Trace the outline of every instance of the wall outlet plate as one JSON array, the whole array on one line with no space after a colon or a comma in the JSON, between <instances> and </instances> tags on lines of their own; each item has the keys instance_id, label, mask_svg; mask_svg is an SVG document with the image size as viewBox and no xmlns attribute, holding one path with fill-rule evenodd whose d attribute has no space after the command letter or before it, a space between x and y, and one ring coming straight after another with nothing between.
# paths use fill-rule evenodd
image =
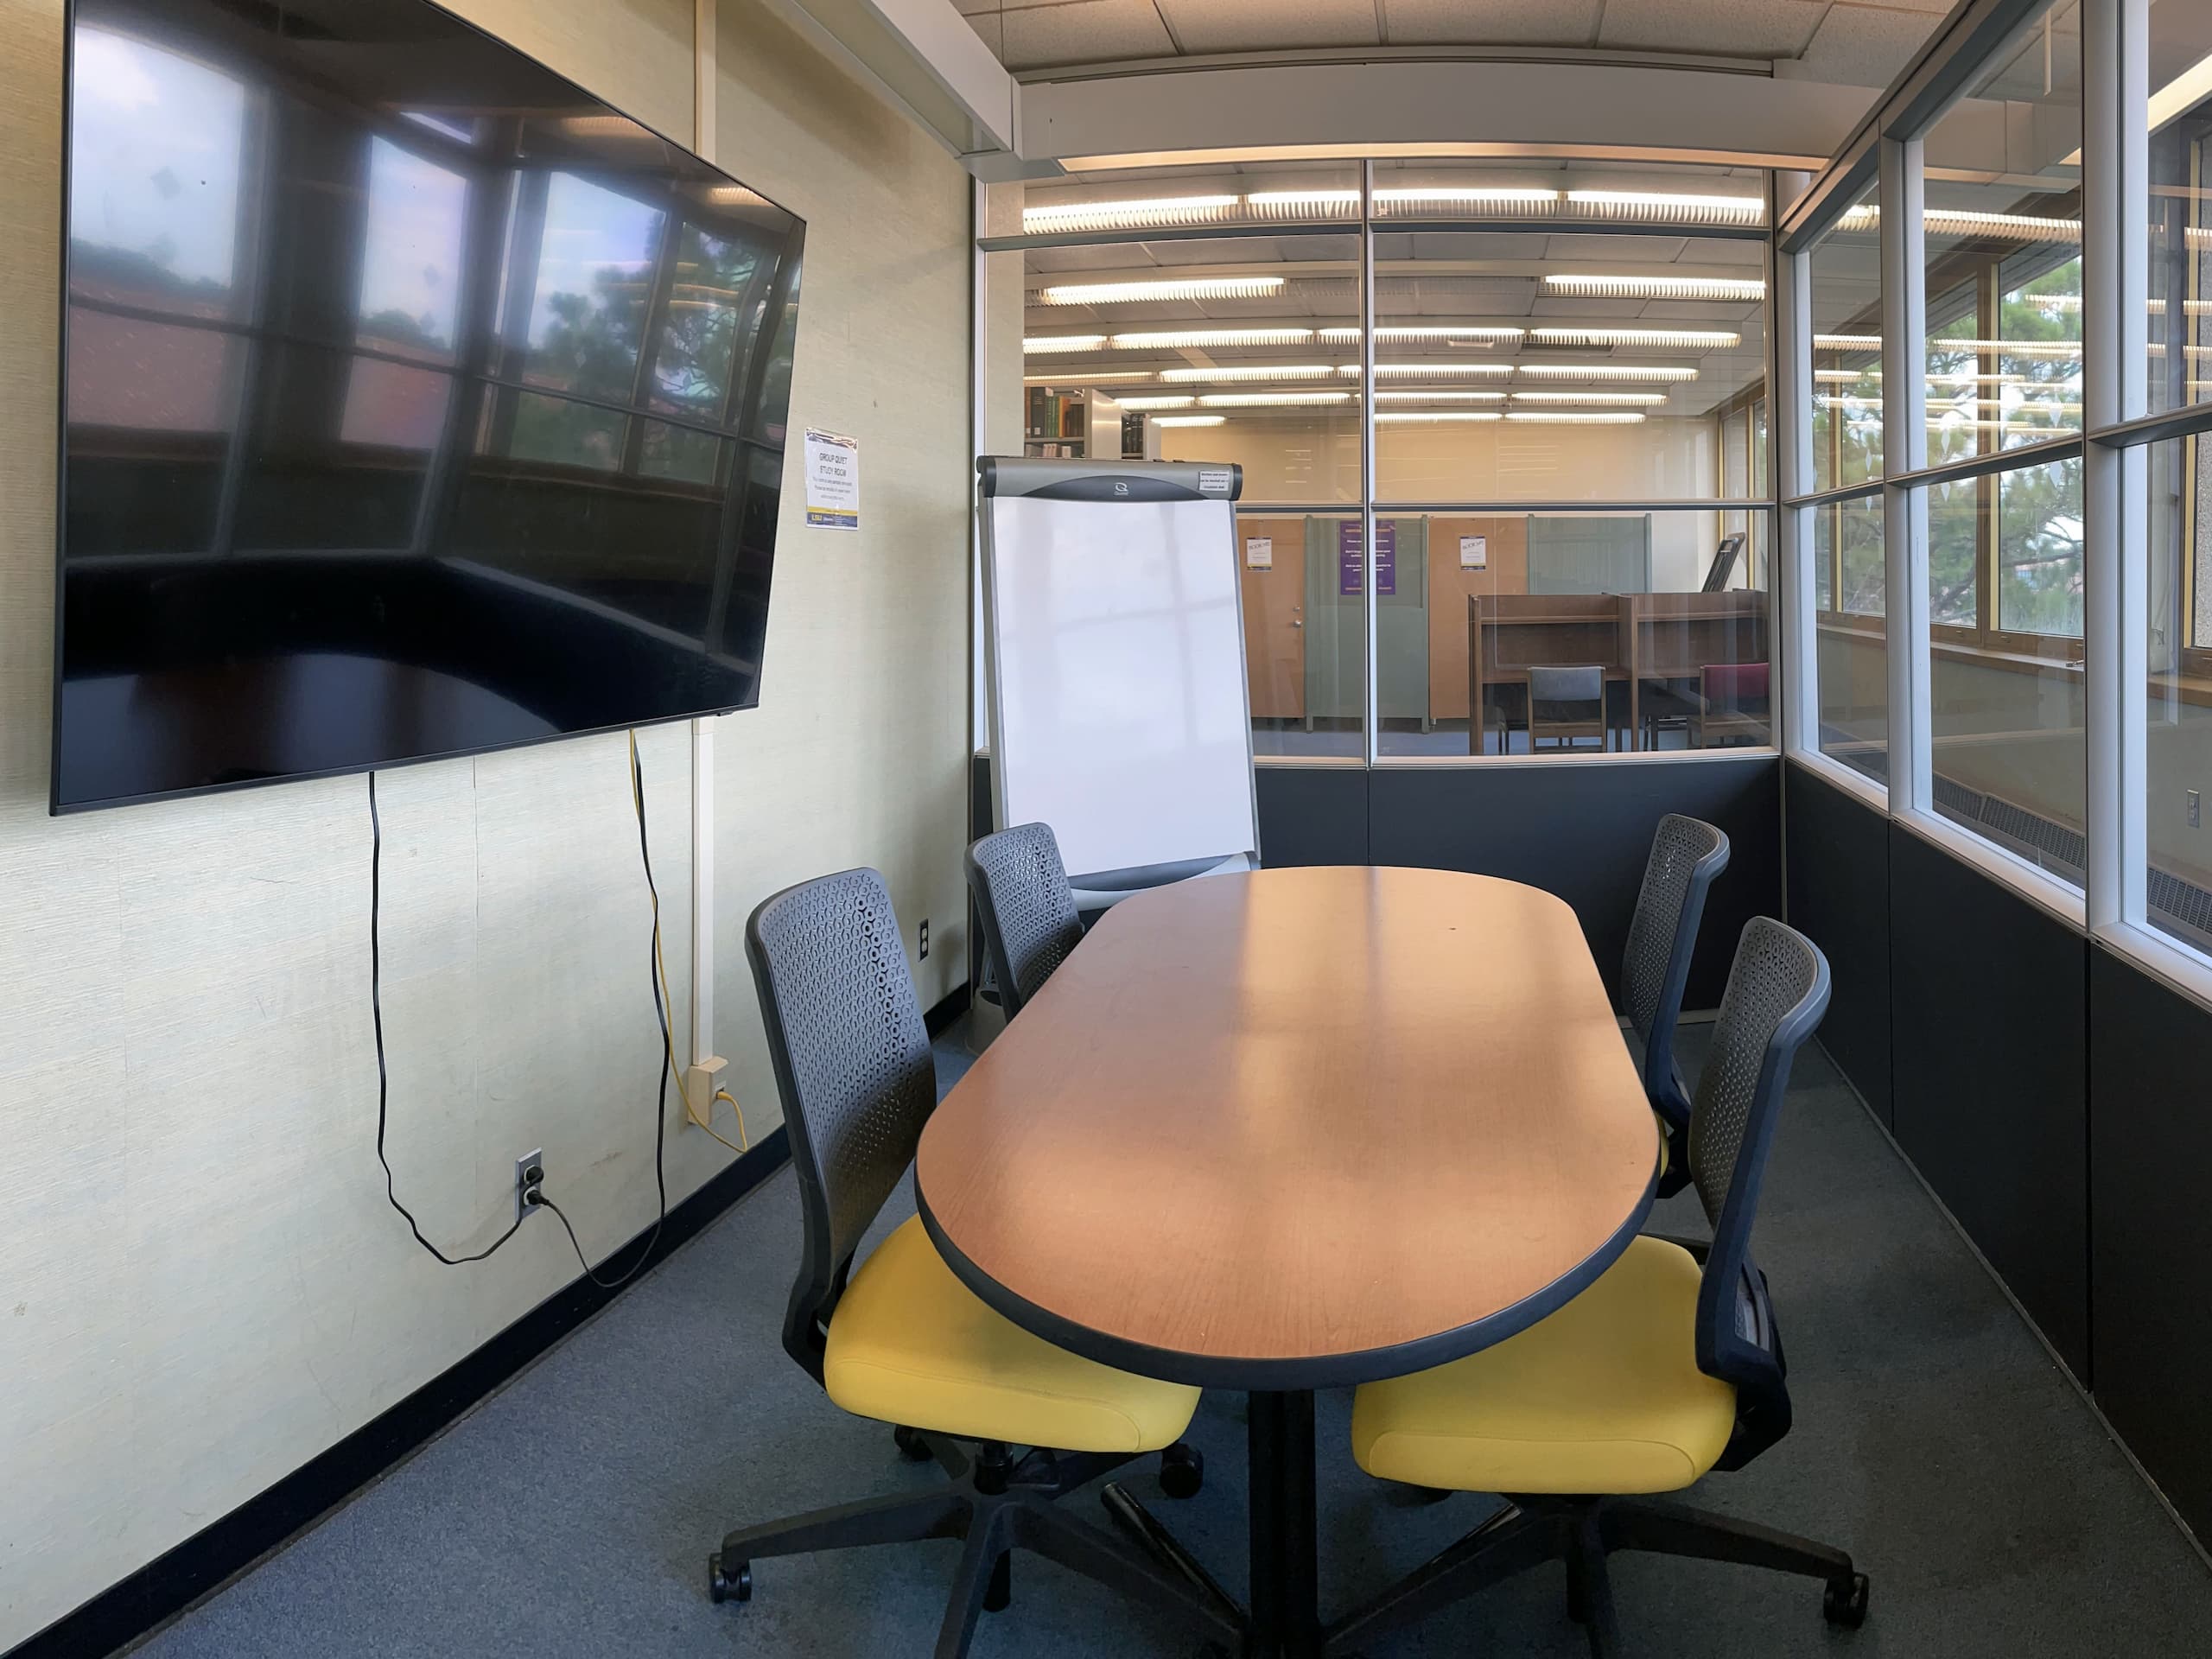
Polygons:
<instances>
[{"instance_id":1,"label":"wall outlet plate","mask_svg":"<svg viewBox=\"0 0 2212 1659\"><path fill-rule=\"evenodd\" d=\"M525 1218L537 1207L528 1202L529 1195L543 1188L544 1157L542 1148L517 1158L516 1165L515 1198L518 1223Z\"/></svg>"},{"instance_id":2,"label":"wall outlet plate","mask_svg":"<svg viewBox=\"0 0 2212 1659\"><path fill-rule=\"evenodd\" d=\"M715 1099L728 1066L727 1059L713 1055L686 1068L682 1081L684 1099L689 1108L684 1116L685 1124L702 1124L711 1121L715 1114Z\"/></svg>"},{"instance_id":3,"label":"wall outlet plate","mask_svg":"<svg viewBox=\"0 0 2212 1659\"><path fill-rule=\"evenodd\" d=\"M930 947L930 926L928 918L925 918L920 921L918 930L918 950L919 957L925 960L928 957Z\"/></svg>"},{"instance_id":4,"label":"wall outlet plate","mask_svg":"<svg viewBox=\"0 0 2212 1659\"><path fill-rule=\"evenodd\" d=\"M2187 817L2188 826L2192 829L2201 828L2201 791L2190 789L2187 795Z\"/></svg>"}]
</instances>

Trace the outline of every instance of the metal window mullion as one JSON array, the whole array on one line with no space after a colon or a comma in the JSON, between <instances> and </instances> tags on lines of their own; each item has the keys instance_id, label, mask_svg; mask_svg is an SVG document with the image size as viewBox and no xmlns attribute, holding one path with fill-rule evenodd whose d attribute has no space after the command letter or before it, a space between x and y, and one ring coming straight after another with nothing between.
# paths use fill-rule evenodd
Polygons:
<instances>
[{"instance_id":1,"label":"metal window mullion","mask_svg":"<svg viewBox=\"0 0 2212 1659\"><path fill-rule=\"evenodd\" d=\"M1362 573L1364 692L1363 718L1363 751L1367 766L1375 766L1379 760L1379 697L1378 620L1376 607L1377 529L1375 509L1376 489L1375 369L1376 304L1373 206L1375 162L1369 159L1361 162L1360 237L1361 423L1362 477Z\"/></svg>"},{"instance_id":2,"label":"metal window mullion","mask_svg":"<svg viewBox=\"0 0 2212 1659\"><path fill-rule=\"evenodd\" d=\"M1881 139L1879 175L1883 389L1884 473L1911 474L1926 465L1923 176L1921 140ZM1924 491L1891 481L1884 486L1885 602L1889 697L1889 790L1892 814L1933 809L1929 699L1930 659L1927 595L1927 513Z\"/></svg>"},{"instance_id":3,"label":"metal window mullion","mask_svg":"<svg viewBox=\"0 0 2212 1659\"><path fill-rule=\"evenodd\" d=\"M1783 699L1780 734L1784 751L1819 751L1816 585L1814 564L1818 506L1783 508L1774 533L1781 624L1777 631ZM1777 495L1785 497L1808 492L1813 482L1810 254L1776 251L1774 263L1777 393L1770 402L1770 429L1777 446L1774 462Z\"/></svg>"},{"instance_id":4,"label":"metal window mullion","mask_svg":"<svg viewBox=\"0 0 2212 1659\"><path fill-rule=\"evenodd\" d=\"M2087 871L2087 917L2092 930L2145 921L2148 549L2145 449L2088 442L2083 460L2083 521ZM2082 15L2084 94L2082 162L2084 425L2094 429L2140 417L2146 405L2148 233L2147 0L2085 0Z\"/></svg>"}]
</instances>

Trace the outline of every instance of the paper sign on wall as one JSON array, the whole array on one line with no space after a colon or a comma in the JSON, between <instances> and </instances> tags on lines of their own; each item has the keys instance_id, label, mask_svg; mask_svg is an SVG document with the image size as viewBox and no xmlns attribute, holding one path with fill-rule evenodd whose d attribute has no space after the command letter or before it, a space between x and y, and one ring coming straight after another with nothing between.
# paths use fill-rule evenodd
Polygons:
<instances>
[{"instance_id":1,"label":"paper sign on wall","mask_svg":"<svg viewBox=\"0 0 2212 1659\"><path fill-rule=\"evenodd\" d=\"M1459 568L1465 570L1478 570L1487 569L1487 535L1464 535L1459 537Z\"/></svg>"},{"instance_id":2,"label":"paper sign on wall","mask_svg":"<svg viewBox=\"0 0 2212 1659\"><path fill-rule=\"evenodd\" d=\"M1246 568L1252 569L1271 569L1273 563L1272 537L1247 537L1244 543Z\"/></svg>"},{"instance_id":3,"label":"paper sign on wall","mask_svg":"<svg viewBox=\"0 0 2212 1659\"><path fill-rule=\"evenodd\" d=\"M854 531L858 529L859 475L856 438L810 429L805 431L806 521L809 526Z\"/></svg>"},{"instance_id":4,"label":"paper sign on wall","mask_svg":"<svg viewBox=\"0 0 2212 1659\"><path fill-rule=\"evenodd\" d=\"M1353 518L1339 523L1339 597L1360 597L1363 591L1362 523ZM1395 540L1396 520L1376 519L1376 591L1378 596L1395 596Z\"/></svg>"}]
</instances>

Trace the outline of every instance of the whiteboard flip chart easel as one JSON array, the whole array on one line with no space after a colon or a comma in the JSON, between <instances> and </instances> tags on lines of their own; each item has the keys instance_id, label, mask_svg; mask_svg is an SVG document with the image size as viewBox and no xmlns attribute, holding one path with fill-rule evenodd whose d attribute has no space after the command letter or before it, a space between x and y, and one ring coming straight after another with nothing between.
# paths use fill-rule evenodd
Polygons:
<instances>
[{"instance_id":1,"label":"whiteboard flip chart easel","mask_svg":"<svg viewBox=\"0 0 2212 1659\"><path fill-rule=\"evenodd\" d=\"M1242 469L1188 462L1096 462L985 457L977 461L982 499L984 624L994 813L997 828L1040 820L1052 827L1082 906L1094 909L1137 889L1216 870L1257 868L1259 846L1235 510Z\"/></svg>"}]
</instances>

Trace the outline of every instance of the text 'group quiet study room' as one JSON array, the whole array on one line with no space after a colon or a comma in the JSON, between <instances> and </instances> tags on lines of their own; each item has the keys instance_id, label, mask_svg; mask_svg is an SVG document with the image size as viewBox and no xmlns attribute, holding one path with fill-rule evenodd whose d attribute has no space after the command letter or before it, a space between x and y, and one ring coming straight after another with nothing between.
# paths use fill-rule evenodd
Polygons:
<instances>
[{"instance_id":1,"label":"text 'group quiet study room'","mask_svg":"<svg viewBox=\"0 0 2212 1659\"><path fill-rule=\"evenodd\" d=\"M0 1659L2198 1659L2212 1637L2212 0L0 0Z\"/></svg>"}]
</instances>

